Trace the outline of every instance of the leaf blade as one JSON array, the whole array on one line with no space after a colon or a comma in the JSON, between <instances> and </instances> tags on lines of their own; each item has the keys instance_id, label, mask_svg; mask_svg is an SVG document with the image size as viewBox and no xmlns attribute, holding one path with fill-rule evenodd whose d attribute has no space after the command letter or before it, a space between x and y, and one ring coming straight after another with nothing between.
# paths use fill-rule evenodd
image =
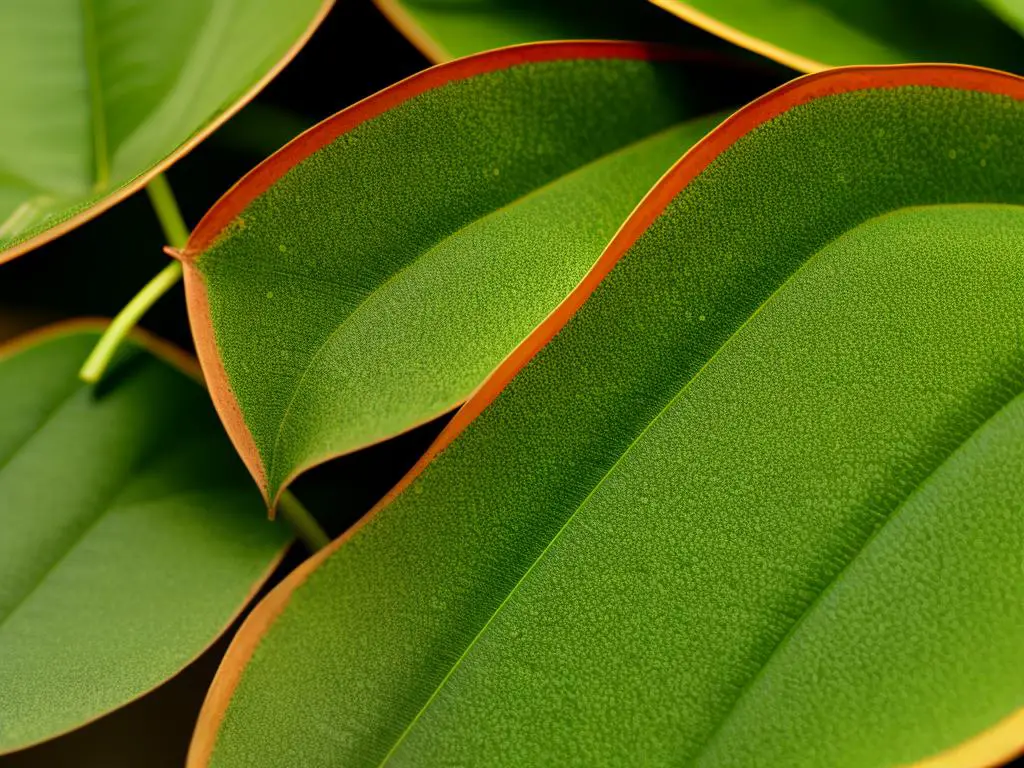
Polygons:
<instances>
[{"instance_id":1,"label":"leaf blade","mask_svg":"<svg viewBox=\"0 0 1024 768\"><path fill-rule=\"evenodd\" d=\"M230 1L135 5L121 2L81 3L55 0L46 14L10 4L3 9L0 24L5 34L0 66L18 75L3 79L0 95L11 111L0 133L0 262L14 258L97 215L138 189L188 151L252 98L297 52L329 10L331 0L305 0L298 4L235 7Z\"/></svg>"},{"instance_id":2,"label":"leaf blade","mask_svg":"<svg viewBox=\"0 0 1024 768\"><path fill-rule=\"evenodd\" d=\"M385 760L535 762L537 757L628 762L640 750L654 762L695 758L767 650L768 660L790 626L781 620L813 583L829 584L851 543L868 541L876 522L871 499L901 500L1001 403L1019 395L1024 369L1019 342L1021 189L1012 172L1024 159L996 139L1023 118L1021 80L965 67L859 68L799 81L741 111L697 147L652 193L551 327L539 329L456 418L427 458L371 517L289 578L244 627L205 709L189 764L231 765L260 758L271 745L252 742L274 713L270 703L292 685L338 729L327 735L309 718L288 721L289 758L316 765L344 759L373 765ZM884 710L901 736L886 742L858 743L879 700L827 721L843 738L820 739L820 721L792 719L778 705L760 726L811 730L787 742L782 764L872 764L924 758L974 735L980 724L1016 723L1019 582L993 583L989 572L971 586L1001 607L999 628L949 620L963 663L978 673L985 664L962 650L1001 643L998 663L968 697L941 696L944 680L926 672L942 648L915 654L917 676L886 667ZM990 554L1004 572L1021 524L1011 504L1020 472L1001 472L997 506L1004 548ZM1020 748L1009 730L996 726L967 751ZM852 466L843 451L859 456L845 506L829 495L830 482ZM624 450L661 413L661 437L690 436ZM921 247L921 217L939 217L938 252ZM766 487L783 517L745 514ZM894 110L911 117L903 133L879 137ZM566 516L587 499L601 511L565 528ZM900 710L898 690L911 685L927 706ZM724 515L699 498L709 490L735 498ZM873 240L889 222L904 240L881 250ZM928 638L934 625L923 621L901 637ZM727 764L751 757L734 738ZM302 647L306 670L297 669L287 650ZM632 475L608 473L627 454ZM899 372L903 354L920 369L913 376ZM944 719L919 722L941 700ZM810 252L832 254L801 270ZM897 619L907 613L902 602L888 602ZM898 296L905 311L881 313ZM783 437L804 432L791 450ZM654 635L641 619L666 626ZM562 529L574 539L552 546Z\"/></svg>"},{"instance_id":3,"label":"leaf blade","mask_svg":"<svg viewBox=\"0 0 1024 768\"><path fill-rule=\"evenodd\" d=\"M251 514L260 506L205 404L205 392L189 377L133 344L116 369L114 389L97 394L77 381L76 366L99 332L76 327L54 330L21 342L0 361L0 388L3 392L3 461L0 478L6 534L1 544L4 575L0 592L0 685L5 693L0 708L0 752L19 749L82 725L151 689L182 668L227 628L279 560L288 537Z\"/></svg>"},{"instance_id":4,"label":"leaf blade","mask_svg":"<svg viewBox=\"0 0 1024 768\"><path fill-rule=\"evenodd\" d=\"M670 49L622 43L566 43L512 48L462 60L422 73L322 123L253 171L205 216L183 254L192 328L218 411L269 502L304 468L404 431L452 408L569 291L646 189L712 123L694 117L722 99L698 73L729 75L711 60L688 60ZM453 122L450 115L464 112L473 117Z\"/></svg>"}]
</instances>

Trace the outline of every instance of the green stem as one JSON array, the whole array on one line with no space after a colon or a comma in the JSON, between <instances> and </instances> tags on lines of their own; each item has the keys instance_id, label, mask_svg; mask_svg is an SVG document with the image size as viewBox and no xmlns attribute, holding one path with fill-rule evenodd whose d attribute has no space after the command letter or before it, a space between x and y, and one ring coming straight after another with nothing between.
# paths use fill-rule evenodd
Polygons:
<instances>
[{"instance_id":1,"label":"green stem","mask_svg":"<svg viewBox=\"0 0 1024 768\"><path fill-rule=\"evenodd\" d=\"M278 504L278 509L281 515L290 525L298 536L307 546L311 551L316 552L329 544L330 539L320 526L312 515L290 491L283 491Z\"/></svg>"},{"instance_id":2,"label":"green stem","mask_svg":"<svg viewBox=\"0 0 1024 768\"><path fill-rule=\"evenodd\" d=\"M176 201L175 197L165 176L161 174L153 178L146 187L146 191L162 227L169 245L177 249L183 248L187 242L189 235L189 230L185 224Z\"/></svg>"},{"instance_id":3,"label":"green stem","mask_svg":"<svg viewBox=\"0 0 1024 768\"><path fill-rule=\"evenodd\" d=\"M169 264L148 283L118 314L106 329L86 360L79 372L80 378L87 383L92 384L99 382L109 365L119 346L154 303L179 281L182 275L182 267L180 262L174 261Z\"/></svg>"},{"instance_id":4,"label":"green stem","mask_svg":"<svg viewBox=\"0 0 1024 768\"><path fill-rule=\"evenodd\" d=\"M80 371L80 377L88 383L94 384L100 380L119 346L151 306L181 279L183 270L180 261L173 261L157 274L118 314L105 331ZM184 248L189 236L189 231L183 220L172 190L162 173L149 182L146 190L169 244L176 249ZM329 544L330 539L311 514L291 492L285 491L280 498L278 509L300 539L314 552Z\"/></svg>"},{"instance_id":5,"label":"green stem","mask_svg":"<svg viewBox=\"0 0 1024 768\"><path fill-rule=\"evenodd\" d=\"M79 373L80 378L87 383L94 384L101 379L120 345L149 309L182 278L182 265L176 261L168 265L142 288L118 314L107 328L85 362ZM169 244L176 248L183 248L189 238L189 230L185 224L170 186L163 174L153 178L145 188Z\"/></svg>"}]
</instances>

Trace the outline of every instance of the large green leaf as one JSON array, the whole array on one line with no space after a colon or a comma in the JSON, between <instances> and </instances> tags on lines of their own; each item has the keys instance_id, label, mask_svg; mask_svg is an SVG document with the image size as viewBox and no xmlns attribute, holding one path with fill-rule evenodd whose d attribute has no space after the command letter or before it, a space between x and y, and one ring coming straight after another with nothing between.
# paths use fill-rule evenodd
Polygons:
<instances>
[{"instance_id":1,"label":"large green leaf","mask_svg":"<svg viewBox=\"0 0 1024 768\"><path fill-rule=\"evenodd\" d=\"M81 725L145 693L181 669L222 633L275 565L288 538L285 530L265 522L259 497L227 441L202 387L187 374L132 342L120 355L104 387L98 391L79 382L76 369L97 340L99 330L76 328L53 331L7 352L0 362L0 630L0 752L21 748Z\"/></svg>"},{"instance_id":2,"label":"large green leaf","mask_svg":"<svg viewBox=\"0 0 1024 768\"><path fill-rule=\"evenodd\" d=\"M985 6L1014 7L1016 0L686 0L652 0L655 4L700 27L800 71L813 72L832 66L860 64L892 64L925 61L947 61L988 66L1016 72L1024 72L1024 40Z\"/></svg>"},{"instance_id":3,"label":"large green leaf","mask_svg":"<svg viewBox=\"0 0 1024 768\"><path fill-rule=\"evenodd\" d=\"M671 163L721 118L699 115L763 84L751 74L661 48L621 43L535 44L484 54L431 69L323 122L254 170L214 207L196 229L183 256L192 328L215 402L241 454L271 503L296 473L326 459L390 437L451 409L573 288L638 201Z\"/></svg>"},{"instance_id":4,"label":"large green leaf","mask_svg":"<svg viewBox=\"0 0 1024 768\"><path fill-rule=\"evenodd\" d=\"M227 654L193 742L192 765L512 765L889 766L916 761L974 738L959 765L979 765L1020 747L1024 690L1024 509L1024 144L1024 80L982 70L934 66L842 71L803 79L747 107L702 141L650 194L580 286L460 411L421 464L358 528L287 578L252 614Z\"/></svg>"},{"instance_id":5,"label":"large green leaf","mask_svg":"<svg viewBox=\"0 0 1024 768\"><path fill-rule=\"evenodd\" d=\"M329 8L331 0L146 0L42 0L38 2L0 2L0 101L5 113L0 125L0 261L16 256L99 213L138 188L198 142L251 98L295 53Z\"/></svg>"},{"instance_id":6,"label":"large green leaf","mask_svg":"<svg viewBox=\"0 0 1024 768\"><path fill-rule=\"evenodd\" d=\"M713 39L688 26L666 24L664 17L646 0L562 0L556 3L545 0L465 0L458 2L443 0L375 0L376 4L395 26L431 60L442 62L487 50L517 44L548 40L605 39L657 41L708 45Z\"/></svg>"}]
</instances>

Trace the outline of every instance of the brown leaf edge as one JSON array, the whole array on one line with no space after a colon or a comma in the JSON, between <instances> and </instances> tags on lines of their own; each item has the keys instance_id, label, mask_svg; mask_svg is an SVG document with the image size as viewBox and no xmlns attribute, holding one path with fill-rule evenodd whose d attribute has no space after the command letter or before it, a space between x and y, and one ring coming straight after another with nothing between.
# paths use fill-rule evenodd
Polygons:
<instances>
[{"instance_id":1,"label":"brown leaf edge","mask_svg":"<svg viewBox=\"0 0 1024 768\"><path fill-rule=\"evenodd\" d=\"M320 456L295 468L271 495L263 462L234 393L217 346L205 281L196 263L242 213L249 204L277 182L291 168L347 132L424 93L450 83L517 66L553 61L588 59L622 59L703 63L759 72L759 67L714 53L687 50L666 45L618 41L544 41L495 49L429 68L375 94L313 126L249 172L219 199L200 221L183 250L165 249L167 253L183 262L186 299L190 323L199 358L216 407L232 441L260 489L272 516L280 497L294 479L312 467L350 453L356 448ZM379 443L432 421L460 404L455 403L404 429L380 438Z\"/></svg>"},{"instance_id":2,"label":"brown leaf edge","mask_svg":"<svg viewBox=\"0 0 1024 768\"><path fill-rule=\"evenodd\" d=\"M918 86L944 87L1003 95L1024 101L1024 78L993 70L963 65L908 64L904 65L844 67L802 77L780 87L744 107L695 145L652 189L614 237L602 256L568 297L488 376L408 474L377 504L351 528L292 572L253 609L230 645L205 699L189 753L187 768L208 767L221 723L244 671L262 639L287 606L293 593L317 567L347 542L418 477L425 467L480 415L529 361L561 330L643 232L647 230L679 192L702 173L718 155L759 126L796 107L819 98L861 90ZM912 768L983 768L998 765L1024 752L1024 707L986 730L955 747L915 763Z\"/></svg>"}]
</instances>

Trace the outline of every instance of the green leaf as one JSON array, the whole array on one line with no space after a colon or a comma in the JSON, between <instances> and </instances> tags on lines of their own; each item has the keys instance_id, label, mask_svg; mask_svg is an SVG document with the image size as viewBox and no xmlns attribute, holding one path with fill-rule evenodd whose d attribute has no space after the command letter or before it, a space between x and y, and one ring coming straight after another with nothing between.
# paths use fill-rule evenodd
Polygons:
<instances>
[{"instance_id":1,"label":"green leaf","mask_svg":"<svg viewBox=\"0 0 1024 768\"><path fill-rule=\"evenodd\" d=\"M799 71L815 72L832 66L943 61L980 65L1017 72L1024 72L1024 40L984 5L1013 4L1013 0L882 0L787 0L650 0L690 23Z\"/></svg>"},{"instance_id":2,"label":"green leaf","mask_svg":"<svg viewBox=\"0 0 1024 768\"><path fill-rule=\"evenodd\" d=\"M257 3L228 0L48 0L44 4L5 2L0 7L0 99L5 117L0 123L0 262L17 256L98 214L136 190L199 142L258 92L297 51L329 9L330 0L269 0Z\"/></svg>"},{"instance_id":3,"label":"green leaf","mask_svg":"<svg viewBox=\"0 0 1024 768\"><path fill-rule=\"evenodd\" d=\"M1024 32L1024 2L1021 0L981 0L982 3L986 5L995 13L1005 20L1010 25L1019 31Z\"/></svg>"},{"instance_id":4,"label":"green leaf","mask_svg":"<svg viewBox=\"0 0 1024 768\"><path fill-rule=\"evenodd\" d=\"M555 3L544 0L465 0L455 3L435 0L374 0L379 9L422 53L434 62L443 62L491 49L517 44L549 40L603 39L655 41L707 45L715 40L688 26L667 24L663 16L645 0L565 0Z\"/></svg>"},{"instance_id":5,"label":"green leaf","mask_svg":"<svg viewBox=\"0 0 1024 768\"><path fill-rule=\"evenodd\" d=\"M260 500L224 435L202 387L183 371L133 342L122 352L103 389L93 389L79 382L76 369L98 338L98 330L68 327L25 341L0 361L0 660L0 753L21 748L77 727L140 696L178 672L223 632L277 563L288 537L284 530L263 520Z\"/></svg>"},{"instance_id":6,"label":"green leaf","mask_svg":"<svg viewBox=\"0 0 1024 768\"><path fill-rule=\"evenodd\" d=\"M1024 675L1024 582L1020 575L1024 520L1024 160L1024 80L978 69L930 67L850 70L801 79L744 109L695 147L646 198L585 280L458 413L418 468L352 532L300 568L262 602L236 637L207 702L193 746L190 765L625 765L802 766L866 767L909 763L964 743L972 758L947 765L988 765L1020 748Z\"/></svg>"},{"instance_id":7,"label":"green leaf","mask_svg":"<svg viewBox=\"0 0 1024 768\"><path fill-rule=\"evenodd\" d=\"M700 115L764 84L747 71L691 58L674 50L622 43L539 44L483 54L428 70L320 124L254 170L205 216L183 254L192 328L215 403L235 443L271 504L287 483L305 468L395 435L446 412L465 399L495 365L573 288L635 205L669 165L721 118Z\"/></svg>"}]
</instances>

